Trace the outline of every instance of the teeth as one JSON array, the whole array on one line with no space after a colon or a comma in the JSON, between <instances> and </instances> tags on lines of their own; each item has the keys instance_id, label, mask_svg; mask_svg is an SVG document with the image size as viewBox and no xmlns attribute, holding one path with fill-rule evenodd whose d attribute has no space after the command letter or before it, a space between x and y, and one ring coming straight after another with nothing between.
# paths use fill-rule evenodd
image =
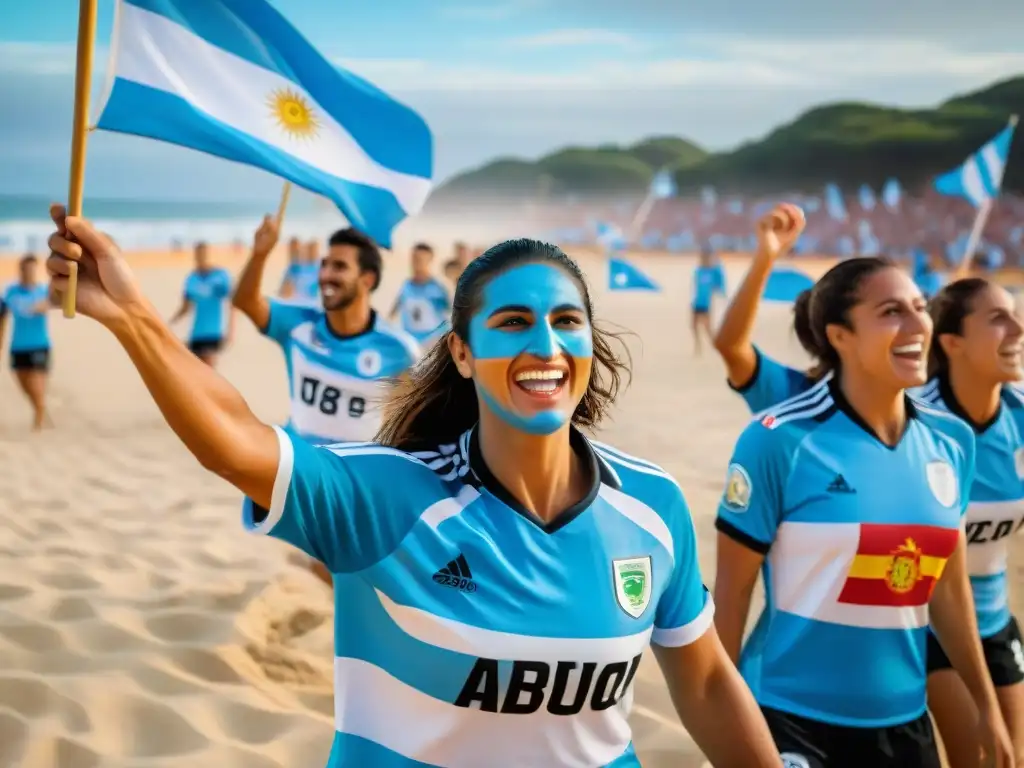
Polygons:
<instances>
[{"instance_id":1,"label":"teeth","mask_svg":"<svg viewBox=\"0 0 1024 768\"><path fill-rule=\"evenodd\" d=\"M531 370L519 372L515 377L515 382L530 381L549 381L558 382L564 378L564 372L560 370Z\"/></svg>"},{"instance_id":2,"label":"teeth","mask_svg":"<svg viewBox=\"0 0 1024 768\"><path fill-rule=\"evenodd\" d=\"M909 344L894 348L893 352L896 354L912 354L921 353L923 350L923 343L918 342L916 343Z\"/></svg>"}]
</instances>

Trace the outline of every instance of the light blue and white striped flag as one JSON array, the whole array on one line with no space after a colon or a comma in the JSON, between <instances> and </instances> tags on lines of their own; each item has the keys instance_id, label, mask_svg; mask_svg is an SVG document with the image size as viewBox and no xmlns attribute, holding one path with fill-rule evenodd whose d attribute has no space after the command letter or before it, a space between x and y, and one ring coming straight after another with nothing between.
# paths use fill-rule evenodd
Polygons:
<instances>
[{"instance_id":1,"label":"light blue and white striped flag","mask_svg":"<svg viewBox=\"0 0 1024 768\"><path fill-rule=\"evenodd\" d=\"M876 206L876 198L874 193L870 186L863 184L860 188L858 194L860 207L864 211L872 211Z\"/></svg>"},{"instance_id":2,"label":"light blue and white striped flag","mask_svg":"<svg viewBox=\"0 0 1024 768\"><path fill-rule=\"evenodd\" d=\"M894 211L898 209L900 205L902 197L902 190L898 180L894 178L891 178L886 181L882 191L882 199L884 204L889 210Z\"/></svg>"},{"instance_id":3,"label":"light blue and white striped flag","mask_svg":"<svg viewBox=\"0 0 1024 768\"><path fill-rule=\"evenodd\" d=\"M959 167L936 178L934 184L935 189L942 194L953 196L962 196L978 207L998 197L1017 121L1015 115L1002 131L971 156Z\"/></svg>"},{"instance_id":4,"label":"light blue and white striped flag","mask_svg":"<svg viewBox=\"0 0 1024 768\"><path fill-rule=\"evenodd\" d=\"M825 204L830 218L837 220L844 221L848 218L844 199L842 193L836 184L830 182L825 189Z\"/></svg>"},{"instance_id":5,"label":"light blue and white striped flag","mask_svg":"<svg viewBox=\"0 0 1024 768\"><path fill-rule=\"evenodd\" d=\"M673 176L670 171L663 169L654 175L651 182L649 194L654 199L665 199L675 197L677 193L677 187Z\"/></svg>"},{"instance_id":6,"label":"light blue and white striped flag","mask_svg":"<svg viewBox=\"0 0 1024 768\"><path fill-rule=\"evenodd\" d=\"M266 0L118 0L106 100L96 127L161 140L266 170L333 201L352 225L388 248L395 225L419 211L429 195L433 173L433 139L422 116L355 75L331 64Z\"/></svg>"}]
</instances>

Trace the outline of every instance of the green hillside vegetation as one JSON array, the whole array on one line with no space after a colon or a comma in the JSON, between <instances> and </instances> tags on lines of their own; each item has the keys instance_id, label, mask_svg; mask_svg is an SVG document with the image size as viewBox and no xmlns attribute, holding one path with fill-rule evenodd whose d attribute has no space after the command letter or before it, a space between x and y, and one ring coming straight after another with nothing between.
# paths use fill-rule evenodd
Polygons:
<instances>
[{"instance_id":1,"label":"green hillside vegetation","mask_svg":"<svg viewBox=\"0 0 1024 768\"><path fill-rule=\"evenodd\" d=\"M726 152L710 154L685 139L670 137L651 138L631 147L566 148L532 162L505 158L454 178L436 191L431 201L460 198L540 199L573 195L580 198L642 194L659 167L671 167L682 194L692 194L707 184L723 192L753 194L800 190L812 193L831 181L850 191L866 182L878 190L888 177L896 176L907 189L915 190L927 185L935 175L956 166L1002 128L1011 114L1024 115L1024 75L954 98L934 109L909 110L858 103L837 103L814 108L759 140ZM1003 188L1024 193L1024 134L1015 140Z\"/></svg>"}]
</instances>

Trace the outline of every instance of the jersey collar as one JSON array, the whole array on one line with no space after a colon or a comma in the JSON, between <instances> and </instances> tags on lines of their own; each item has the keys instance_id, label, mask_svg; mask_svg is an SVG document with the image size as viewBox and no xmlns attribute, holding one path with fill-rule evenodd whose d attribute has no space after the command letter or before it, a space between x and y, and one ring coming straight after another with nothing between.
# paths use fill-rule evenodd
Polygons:
<instances>
[{"instance_id":1,"label":"jersey collar","mask_svg":"<svg viewBox=\"0 0 1024 768\"><path fill-rule=\"evenodd\" d=\"M985 422L979 424L972 419L957 399L947 375L940 373L937 377L939 394L949 411L970 425L976 434L982 434L997 422L1002 412L1003 407L1001 399L995 412L991 418Z\"/></svg>"},{"instance_id":2,"label":"jersey collar","mask_svg":"<svg viewBox=\"0 0 1024 768\"><path fill-rule=\"evenodd\" d=\"M903 434L895 445L890 446L879 438L877 434L855 410L844 395L840 386L838 376L832 376L828 381L829 391L836 409L843 413L850 421L863 430L889 450L895 450L900 447L909 429L911 421L918 418L918 411L910 397L904 393L907 420L907 424Z\"/></svg>"},{"instance_id":3,"label":"jersey collar","mask_svg":"<svg viewBox=\"0 0 1024 768\"><path fill-rule=\"evenodd\" d=\"M343 335L336 332L331 326L328 320L326 313L322 313L321 318L321 324L330 338L337 341L348 341L370 333L375 329L377 321L377 311L371 308L370 312L369 321L364 329L353 334Z\"/></svg>"},{"instance_id":4,"label":"jersey collar","mask_svg":"<svg viewBox=\"0 0 1024 768\"><path fill-rule=\"evenodd\" d=\"M478 481L480 486L487 490L500 501L546 533L553 533L564 527L589 508L597 497L601 486L605 484L618 489L621 484L618 477L605 461L601 461L587 438L574 427L570 427L570 443L574 452L583 459L593 480L589 491L580 501L565 510L549 522L543 521L519 502L491 473L484 460L479 445L478 430L475 426L470 434L469 445L469 465L472 471L469 475Z\"/></svg>"}]
</instances>

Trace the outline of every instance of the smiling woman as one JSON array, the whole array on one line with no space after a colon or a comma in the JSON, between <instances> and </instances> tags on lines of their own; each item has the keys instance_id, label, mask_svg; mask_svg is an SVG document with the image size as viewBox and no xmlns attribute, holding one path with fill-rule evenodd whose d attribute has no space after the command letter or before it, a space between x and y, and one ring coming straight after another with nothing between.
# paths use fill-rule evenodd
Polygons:
<instances>
[{"instance_id":1,"label":"smiling woman","mask_svg":"<svg viewBox=\"0 0 1024 768\"><path fill-rule=\"evenodd\" d=\"M393 403L379 442L317 446L257 420L234 388L185 349L141 295L123 257L87 223L55 210L49 267L55 290L66 289L67 257L80 261L79 310L105 324L123 344L169 424L203 464L247 494L242 521L250 531L283 539L323 563L333 576L336 607L335 720L331 768L508 765L639 768L628 721L634 678L644 652L652 642L682 720L714 765L726 768L778 768L780 757L756 704L724 651L713 626L713 604L700 576L693 523L680 488L663 469L586 438L576 427L595 425L611 403L622 367L592 324L589 296L579 267L556 247L524 239L498 245L471 263L458 283L452 328Z\"/></svg>"},{"instance_id":2,"label":"smiling woman","mask_svg":"<svg viewBox=\"0 0 1024 768\"><path fill-rule=\"evenodd\" d=\"M924 384L932 324L920 291L908 275L884 259L862 258L843 261L824 275L797 306L797 336L823 370L833 374L804 392L764 412L741 434L730 465L716 523L719 539L715 597L721 609L715 619L723 640L754 689L782 755L792 764L816 768L892 768L909 765L938 768L940 761L926 705L927 665L932 662L928 624L966 688L956 702L976 705L977 718L964 717L964 706L955 708L958 718L981 725L970 734L970 746L984 748L997 766L1008 765L1011 746L984 659L967 576L966 540L962 523L975 477L975 436L961 420L911 401L906 390ZM765 612L740 650L753 587L762 566L767 587Z\"/></svg>"}]
</instances>

